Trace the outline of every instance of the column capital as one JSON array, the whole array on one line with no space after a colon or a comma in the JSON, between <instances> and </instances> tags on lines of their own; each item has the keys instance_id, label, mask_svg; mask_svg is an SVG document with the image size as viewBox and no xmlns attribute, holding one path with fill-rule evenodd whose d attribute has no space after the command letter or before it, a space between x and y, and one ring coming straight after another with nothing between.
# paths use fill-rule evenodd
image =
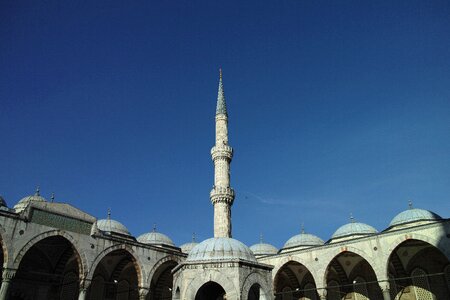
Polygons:
<instances>
[{"instance_id":1,"label":"column capital","mask_svg":"<svg viewBox=\"0 0 450 300\"><path fill-rule=\"evenodd\" d=\"M15 269L5 268L2 273L2 281L9 281L13 279L17 271L17 269Z\"/></svg>"},{"instance_id":2,"label":"column capital","mask_svg":"<svg viewBox=\"0 0 450 300\"><path fill-rule=\"evenodd\" d=\"M139 299L141 300L145 300L147 295L149 292L150 291L149 288L145 287L139 287L138 289L139 295Z\"/></svg>"}]
</instances>

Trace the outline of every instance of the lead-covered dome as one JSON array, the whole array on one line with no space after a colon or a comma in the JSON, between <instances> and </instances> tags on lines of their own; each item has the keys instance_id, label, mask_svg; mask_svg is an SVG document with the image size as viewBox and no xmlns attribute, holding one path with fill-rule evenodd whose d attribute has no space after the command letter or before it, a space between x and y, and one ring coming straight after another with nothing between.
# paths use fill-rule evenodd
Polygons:
<instances>
[{"instance_id":1,"label":"lead-covered dome","mask_svg":"<svg viewBox=\"0 0 450 300\"><path fill-rule=\"evenodd\" d=\"M152 232L144 233L137 238L137 242L138 241L145 244L154 245L164 245L175 246L175 245L171 239L167 236L161 233L154 231Z\"/></svg>"},{"instance_id":2,"label":"lead-covered dome","mask_svg":"<svg viewBox=\"0 0 450 300\"><path fill-rule=\"evenodd\" d=\"M335 233L332 235L332 239L340 238L350 236L363 236L367 235L376 234L377 230L373 227L364 223L356 222L352 221L352 222L344 225L337 229Z\"/></svg>"},{"instance_id":3,"label":"lead-covered dome","mask_svg":"<svg viewBox=\"0 0 450 300\"><path fill-rule=\"evenodd\" d=\"M413 223L423 221L435 221L443 219L438 215L433 212L427 210L415 208L411 208L398 214L393 218L389 225L389 227L393 227L395 226Z\"/></svg>"},{"instance_id":4,"label":"lead-covered dome","mask_svg":"<svg viewBox=\"0 0 450 300\"><path fill-rule=\"evenodd\" d=\"M253 245L249 248L253 253L255 256L272 255L276 254L278 253L278 249L272 245L266 243L260 242L260 243Z\"/></svg>"},{"instance_id":5,"label":"lead-covered dome","mask_svg":"<svg viewBox=\"0 0 450 300\"><path fill-rule=\"evenodd\" d=\"M107 218L109 219L102 219L97 221L96 224L97 228L101 231L109 233L112 232L121 234L126 235L131 235L127 228L124 225L117 221Z\"/></svg>"},{"instance_id":6,"label":"lead-covered dome","mask_svg":"<svg viewBox=\"0 0 450 300\"><path fill-rule=\"evenodd\" d=\"M243 260L247 261L256 262L256 258L250 249L245 245L241 242L231 238L221 237L219 238L211 238L204 241L195 246L190 252L187 258L186 262L214 261L223 260Z\"/></svg>"},{"instance_id":7,"label":"lead-covered dome","mask_svg":"<svg viewBox=\"0 0 450 300\"><path fill-rule=\"evenodd\" d=\"M320 238L312 234L309 234L303 232L299 234L292 237L284 244L283 249L287 248L300 247L309 247L320 246L324 244L324 241Z\"/></svg>"},{"instance_id":8,"label":"lead-covered dome","mask_svg":"<svg viewBox=\"0 0 450 300\"><path fill-rule=\"evenodd\" d=\"M40 195L40 191L38 187L34 195L27 196L23 198L14 206L14 210L18 213L19 213L25 210L28 205L33 202L46 202L46 199L41 196Z\"/></svg>"}]
</instances>

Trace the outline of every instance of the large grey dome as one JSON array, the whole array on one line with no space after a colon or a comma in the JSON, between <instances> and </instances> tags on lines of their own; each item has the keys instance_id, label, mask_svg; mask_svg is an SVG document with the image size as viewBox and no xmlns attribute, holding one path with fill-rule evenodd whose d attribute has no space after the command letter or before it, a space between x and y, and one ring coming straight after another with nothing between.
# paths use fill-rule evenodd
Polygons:
<instances>
[{"instance_id":1,"label":"large grey dome","mask_svg":"<svg viewBox=\"0 0 450 300\"><path fill-rule=\"evenodd\" d=\"M125 235L131 235L127 228L124 225L117 221L110 219L101 219L96 222L97 227L100 231L107 232L113 232Z\"/></svg>"},{"instance_id":2,"label":"large grey dome","mask_svg":"<svg viewBox=\"0 0 450 300\"><path fill-rule=\"evenodd\" d=\"M422 221L435 221L443 219L438 215L433 212L427 210L415 208L411 208L409 209L404 211L395 216L392 220L389 225L389 227L397 226L398 225L417 222Z\"/></svg>"},{"instance_id":3,"label":"large grey dome","mask_svg":"<svg viewBox=\"0 0 450 300\"><path fill-rule=\"evenodd\" d=\"M287 248L298 247L308 247L319 246L324 244L324 241L315 235L302 232L301 234L296 235L292 237L284 244L283 249Z\"/></svg>"},{"instance_id":4,"label":"large grey dome","mask_svg":"<svg viewBox=\"0 0 450 300\"><path fill-rule=\"evenodd\" d=\"M204 241L195 246L191 251L188 256L186 262L208 261L227 260L243 260L247 261L256 262L255 256L249 248L241 242L237 240L230 238L222 237L220 238L211 238Z\"/></svg>"},{"instance_id":5,"label":"large grey dome","mask_svg":"<svg viewBox=\"0 0 450 300\"><path fill-rule=\"evenodd\" d=\"M265 243L260 242L260 243L253 245L250 248L254 255L258 256L267 255L271 255L276 254L278 253L278 249L272 245Z\"/></svg>"},{"instance_id":6,"label":"large grey dome","mask_svg":"<svg viewBox=\"0 0 450 300\"><path fill-rule=\"evenodd\" d=\"M153 232L146 233L141 235L137 238L138 241L145 244L155 245L159 245L163 244L166 245L175 246L175 245L171 239L167 236L161 233L153 231Z\"/></svg>"},{"instance_id":7,"label":"large grey dome","mask_svg":"<svg viewBox=\"0 0 450 300\"><path fill-rule=\"evenodd\" d=\"M347 236L364 235L368 235L377 233L377 230L373 227L369 225L363 223L357 222L353 222L346 224L337 229L335 233L332 235L332 239L339 238Z\"/></svg>"},{"instance_id":8,"label":"large grey dome","mask_svg":"<svg viewBox=\"0 0 450 300\"><path fill-rule=\"evenodd\" d=\"M18 213L19 213L25 210L28 205L32 202L46 202L46 199L41 196L40 197L40 193L39 188L35 191L37 192L33 195L27 196L23 198L14 206L14 210Z\"/></svg>"}]
</instances>

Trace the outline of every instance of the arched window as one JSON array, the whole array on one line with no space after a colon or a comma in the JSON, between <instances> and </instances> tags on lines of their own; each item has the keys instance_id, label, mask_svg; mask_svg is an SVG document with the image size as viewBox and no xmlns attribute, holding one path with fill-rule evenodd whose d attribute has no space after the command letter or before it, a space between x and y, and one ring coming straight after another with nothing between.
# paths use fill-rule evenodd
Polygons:
<instances>
[{"instance_id":1,"label":"arched window","mask_svg":"<svg viewBox=\"0 0 450 300\"><path fill-rule=\"evenodd\" d=\"M411 272L412 282L414 287L414 291L416 296L416 299L427 300L434 300L434 295L430 292L430 288L426 272L420 268L416 268Z\"/></svg>"}]
</instances>

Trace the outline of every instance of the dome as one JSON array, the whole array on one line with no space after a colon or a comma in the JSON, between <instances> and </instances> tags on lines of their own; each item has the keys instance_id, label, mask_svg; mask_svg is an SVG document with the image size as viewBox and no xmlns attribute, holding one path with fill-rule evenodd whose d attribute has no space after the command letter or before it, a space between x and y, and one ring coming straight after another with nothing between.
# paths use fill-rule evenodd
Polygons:
<instances>
[{"instance_id":1,"label":"dome","mask_svg":"<svg viewBox=\"0 0 450 300\"><path fill-rule=\"evenodd\" d=\"M182 252L188 254L189 254L192 249L197 245L199 244L195 242L189 242L191 243L186 243L180 246Z\"/></svg>"},{"instance_id":2,"label":"dome","mask_svg":"<svg viewBox=\"0 0 450 300\"><path fill-rule=\"evenodd\" d=\"M24 211L28 205L32 202L46 202L46 199L41 196L40 195L40 191L38 187L34 195L27 196L21 199L14 207L15 211L18 213Z\"/></svg>"},{"instance_id":3,"label":"dome","mask_svg":"<svg viewBox=\"0 0 450 300\"><path fill-rule=\"evenodd\" d=\"M167 236L161 233L153 231L153 232L146 233L141 235L137 238L138 241L145 244L154 245L159 245L163 244L166 245L175 246L175 245L171 239Z\"/></svg>"},{"instance_id":4,"label":"dome","mask_svg":"<svg viewBox=\"0 0 450 300\"><path fill-rule=\"evenodd\" d=\"M301 234L296 235L292 237L284 244L283 248L300 247L305 247L320 246L324 244L324 241L320 238L312 234L310 234L302 232Z\"/></svg>"},{"instance_id":5,"label":"dome","mask_svg":"<svg viewBox=\"0 0 450 300\"><path fill-rule=\"evenodd\" d=\"M403 224L421 221L432 221L441 220L442 218L438 215L432 212L427 210L414 208L410 208L410 209L404 211L396 215L392 220L389 225L389 227L391 227Z\"/></svg>"},{"instance_id":6,"label":"dome","mask_svg":"<svg viewBox=\"0 0 450 300\"><path fill-rule=\"evenodd\" d=\"M278 249L272 245L265 243L259 242L261 243L256 244L251 246L250 249L253 253L255 255L261 256L262 255L271 255L276 254L278 253Z\"/></svg>"},{"instance_id":7,"label":"dome","mask_svg":"<svg viewBox=\"0 0 450 300\"><path fill-rule=\"evenodd\" d=\"M222 238L211 238L204 241L195 246L191 251L188 256L186 262L206 261L229 260L243 260L247 261L256 262L255 256L249 248L241 242L237 240L230 238L220 237Z\"/></svg>"},{"instance_id":8,"label":"dome","mask_svg":"<svg viewBox=\"0 0 450 300\"><path fill-rule=\"evenodd\" d=\"M126 235L131 235L128 230L124 225L117 221L110 219L101 219L96 222L97 227L100 231L107 232L112 232L121 234Z\"/></svg>"},{"instance_id":9,"label":"dome","mask_svg":"<svg viewBox=\"0 0 450 300\"><path fill-rule=\"evenodd\" d=\"M337 229L335 233L332 235L332 239L348 236L361 235L368 235L377 233L377 230L371 226L363 223L357 222L353 222L346 224Z\"/></svg>"}]
</instances>

